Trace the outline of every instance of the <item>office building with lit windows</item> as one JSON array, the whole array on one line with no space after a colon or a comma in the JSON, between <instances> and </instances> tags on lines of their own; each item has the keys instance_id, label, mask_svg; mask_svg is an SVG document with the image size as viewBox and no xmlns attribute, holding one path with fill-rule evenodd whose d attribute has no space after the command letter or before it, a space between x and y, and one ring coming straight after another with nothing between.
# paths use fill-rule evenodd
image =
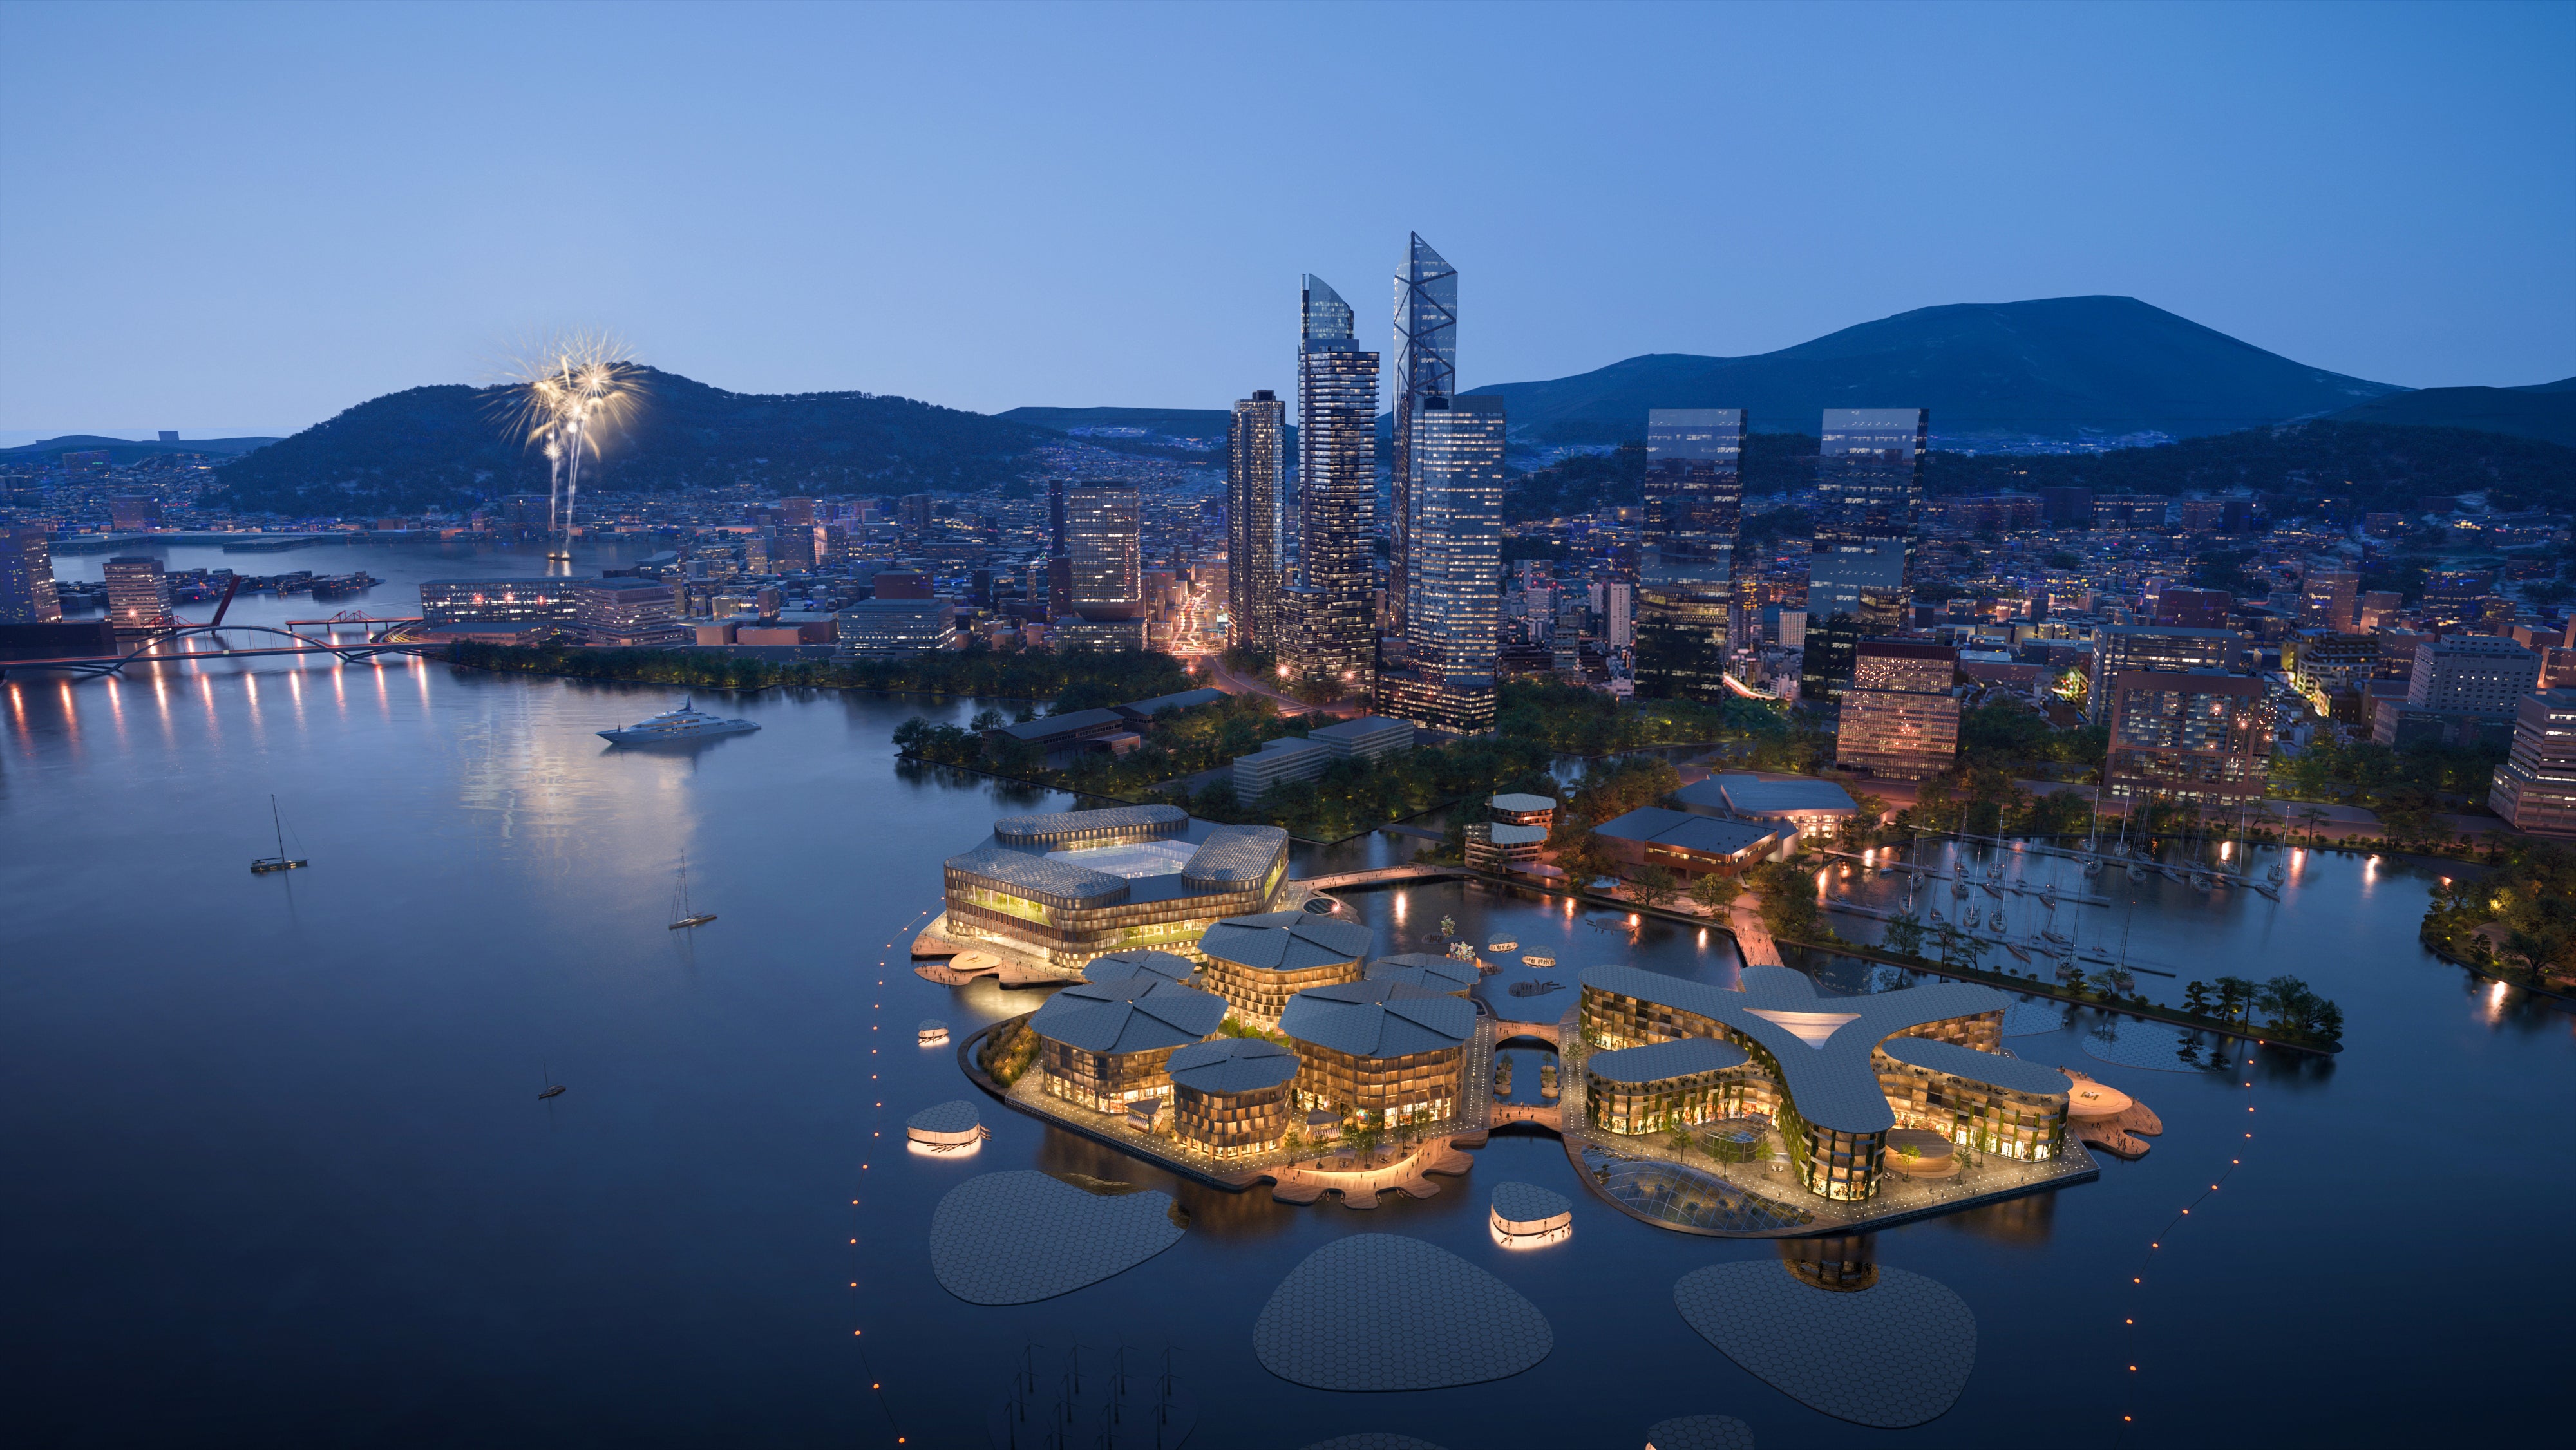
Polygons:
<instances>
[{"instance_id":1,"label":"office building with lit windows","mask_svg":"<svg viewBox=\"0 0 2576 1450\"><path fill-rule=\"evenodd\" d=\"M108 619L118 634L152 633L172 627L172 595L164 566L159 559L150 557L121 557L108 560L103 570L109 596Z\"/></svg>"},{"instance_id":2,"label":"office building with lit windows","mask_svg":"<svg viewBox=\"0 0 2576 1450\"><path fill-rule=\"evenodd\" d=\"M1290 1000L1304 989L1359 981L1373 938L1370 930L1360 924L1298 910L1245 915L1221 921L1208 928L1197 947L1203 962L1201 985L1225 997L1238 1017L1264 1027L1278 1021Z\"/></svg>"},{"instance_id":3,"label":"office building with lit windows","mask_svg":"<svg viewBox=\"0 0 2576 1450\"><path fill-rule=\"evenodd\" d=\"M1999 1053L2006 995L1972 983L1940 982L1854 997L1822 998L1803 973L1781 967L1746 966L1737 991L1616 964L1583 971L1580 1028L1595 1053L1585 1062L1587 1094L1604 1096L1594 1121L1611 1132L1641 1133L1684 1121L1737 1116L1768 1118L1786 1142L1800 1182L1811 1194L1843 1201L1875 1197L1886 1169L1889 1133L1900 1127L1931 1129L1956 1142L2035 1160L2060 1156L2071 1081L2062 1073ZM1699 1040L1711 1048L1674 1047Z\"/></svg>"},{"instance_id":4,"label":"office building with lit windows","mask_svg":"<svg viewBox=\"0 0 2576 1450\"><path fill-rule=\"evenodd\" d=\"M0 529L0 623L60 623L62 614L51 563L48 534L40 528Z\"/></svg>"},{"instance_id":5,"label":"office building with lit windows","mask_svg":"<svg viewBox=\"0 0 2576 1450\"><path fill-rule=\"evenodd\" d=\"M2494 772L2489 807L2521 832L2562 837L2576 836L2576 690L2552 689L2525 694L2520 700L2509 758Z\"/></svg>"},{"instance_id":6,"label":"office building with lit windows","mask_svg":"<svg viewBox=\"0 0 2576 1450\"><path fill-rule=\"evenodd\" d=\"M1918 641L1873 639L1858 643L1852 681L1843 698L1837 742L1837 763L1883 779L1920 780L1949 769L1957 757L1961 700L1951 685L1959 653L1954 649Z\"/></svg>"},{"instance_id":7,"label":"office building with lit windows","mask_svg":"<svg viewBox=\"0 0 2576 1450\"><path fill-rule=\"evenodd\" d=\"M1135 486L1087 481L1067 490L1065 503L1069 597L1057 611L1092 621L1121 621L1140 618L1144 612L1140 555L1141 499Z\"/></svg>"},{"instance_id":8,"label":"office building with lit windows","mask_svg":"<svg viewBox=\"0 0 2576 1450\"><path fill-rule=\"evenodd\" d=\"M1122 1112L1132 1103L1168 1096L1172 1085L1167 1066L1176 1051L1214 1036L1225 1014L1225 1002L1211 994L1147 972L1097 983L1083 981L1061 989L1047 999L1029 1019L1029 1028L1037 1037L1045 1092L1097 1112Z\"/></svg>"},{"instance_id":9,"label":"office building with lit windows","mask_svg":"<svg viewBox=\"0 0 2576 1450\"><path fill-rule=\"evenodd\" d=\"M1016 954L1068 975L1101 955L1143 947L1194 956L1201 936L1220 919L1267 911L1276 899L1287 870L1287 834L1277 827L1209 824L1171 806L1151 805L1004 818L983 845L945 861L945 912L939 930L949 939Z\"/></svg>"},{"instance_id":10,"label":"office building with lit windows","mask_svg":"<svg viewBox=\"0 0 2576 1450\"><path fill-rule=\"evenodd\" d=\"M1494 719L1501 611L1503 461L1506 421L1503 402L1499 397L1431 395L1413 401L1410 450L1412 522L1405 611L1405 669L1381 674L1378 714L1469 734L1491 728Z\"/></svg>"},{"instance_id":11,"label":"office building with lit windows","mask_svg":"<svg viewBox=\"0 0 2576 1450\"><path fill-rule=\"evenodd\" d=\"M1229 428L1228 503L1228 644L1234 648L1270 650L1279 649L1286 548L1283 508L1285 408L1272 391L1260 390L1235 404Z\"/></svg>"},{"instance_id":12,"label":"office building with lit windows","mask_svg":"<svg viewBox=\"0 0 2576 1450\"><path fill-rule=\"evenodd\" d=\"M1293 1088L1302 1066L1295 1051L1262 1038L1221 1038L1177 1048L1165 1065L1173 1089L1173 1134L1182 1144L1219 1159L1253 1156L1278 1148L1295 1119Z\"/></svg>"},{"instance_id":13,"label":"office building with lit windows","mask_svg":"<svg viewBox=\"0 0 2576 1450\"><path fill-rule=\"evenodd\" d=\"M435 627L459 624L578 624L581 613L582 589L587 580L559 577L425 581L420 587L420 606L425 625Z\"/></svg>"},{"instance_id":14,"label":"office building with lit windows","mask_svg":"<svg viewBox=\"0 0 2576 1450\"><path fill-rule=\"evenodd\" d=\"M1352 309L1320 278L1303 278L1297 448L1298 544L1296 618L1301 632L1291 651L1296 667L1337 673L1375 668L1374 572L1375 456L1380 357L1357 346Z\"/></svg>"},{"instance_id":15,"label":"office building with lit windows","mask_svg":"<svg viewBox=\"0 0 2576 1450\"><path fill-rule=\"evenodd\" d=\"M2109 720L2113 682L2122 671L2139 670L2170 672L2232 669L2248 643L2245 635L2224 628L2140 625L2105 627L2097 631L2087 697L2087 715L2094 724Z\"/></svg>"},{"instance_id":16,"label":"office building with lit windows","mask_svg":"<svg viewBox=\"0 0 2576 1450\"><path fill-rule=\"evenodd\" d=\"M1818 623L1848 613L1875 627L1873 633L1892 632L1902 615L1921 504L1921 463L1928 444L1928 408L1835 408L1822 411L1817 496L1806 605L1811 634Z\"/></svg>"},{"instance_id":17,"label":"office building with lit windows","mask_svg":"<svg viewBox=\"0 0 2576 1450\"><path fill-rule=\"evenodd\" d=\"M2109 715L2111 736L2102 780L2107 795L2121 801L2160 798L2224 806L2255 802L2267 793L2274 715L2260 679L2203 670L2176 672L2126 670L2113 679Z\"/></svg>"},{"instance_id":18,"label":"office building with lit windows","mask_svg":"<svg viewBox=\"0 0 2576 1450\"><path fill-rule=\"evenodd\" d=\"M1645 694L1709 701L1721 698L1728 651L1736 644L1729 625L1735 610L1735 551L1741 520L1742 490L1740 464L1745 415L1741 409L1651 409L1647 425L1647 456L1636 588L1637 684Z\"/></svg>"}]
</instances>

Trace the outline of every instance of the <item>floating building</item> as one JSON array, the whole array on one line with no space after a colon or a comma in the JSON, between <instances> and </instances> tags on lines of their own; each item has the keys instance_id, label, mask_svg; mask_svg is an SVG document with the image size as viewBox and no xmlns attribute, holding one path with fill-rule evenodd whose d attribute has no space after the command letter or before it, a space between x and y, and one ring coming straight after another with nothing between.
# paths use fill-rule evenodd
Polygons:
<instances>
[{"instance_id":1,"label":"floating building","mask_svg":"<svg viewBox=\"0 0 2576 1450\"><path fill-rule=\"evenodd\" d=\"M1856 997L1822 998L1803 974L1783 967L1746 967L1743 990L1724 989L1625 966L1604 965L1582 973L1581 1023L1586 1042L1603 1051L1586 1063L1587 1081L1609 1101L1591 1109L1601 1127L1619 1132L1651 1131L1673 1116L1770 1116L1810 1192L1836 1200L1874 1197L1885 1169L1890 1132L1900 1126L1938 1131L1953 1142L2009 1157L2044 1160L2062 1154L2070 1080L2057 1071L1999 1054L2005 994L1973 984L1939 983ZM1728 1051L1679 1047L1694 1039Z\"/></svg>"},{"instance_id":2,"label":"floating building","mask_svg":"<svg viewBox=\"0 0 2576 1450\"><path fill-rule=\"evenodd\" d=\"M1226 1013L1223 999L1147 972L1121 980L1070 985L1052 996L1030 1017L1029 1028L1040 1040L1039 1062L1046 1092L1097 1112L1117 1112L1137 1103L1166 1096L1170 1087L1167 1065L1175 1050L1212 1037Z\"/></svg>"},{"instance_id":3,"label":"floating building","mask_svg":"<svg viewBox=\"0 0 2576 1450\"><path fill-rule=\"evenodd\" d=\"M1172 1053L1166 1066L1173 1091L1173 1124L1175 1135L1188 1146L1220 1159L1265 1153L1277 1148L1297 1116L1293 1111L1292 1088L1302 1066L1295 1052L1260 1038L1220 1038L1183 1047Z\"/></svg>"},{"instance_id":4,"label":"floating building","mask_svg":"<svg viewBox=\"0 0 2576 1450\"><path fill-rule=\"evenodd\" d=\"M1073 971L1108 953L1144 946L1187 954L1212 924L1223 918L1264 911L1276 900L1287 866L1287 833L1272 826L1218 825L1197 820L1175 807L1154 804L999 819L986 843L945 862L946 934L953 940L986 942L1039 959L1058 970Z\"/></svg>"},{"instance_id":5,"label":"floating building","mask_svg":"<svg viewBox=\"0 0 2576 1450\"><path fill-rule=\"evenodd\" d=\"M1370 929L1357 923L1334 920L1301 911L1283 911L1230 918L1208 928L1197 946L1206 963L1201 980L1206 989L1221 994L1240 1018L1265 1026L1279 1021L1291 998L1304 989L1361 980L1362 962L1374 941Z\"/></svg>"},{"instance_id":6,"label":"floating building","mask_svg":"<svg viewBox=\"0 0 2576 1450\"><path fill-rule=\"evenodd\" d=\"M1366 968L1364 981L1398 981L1429 991L1460 997L1467 997L1482 976L1475 963L1451 957L1420 953L1403 953L1377 959Z\"/></svg>"},{"instance_id":7,"label":"floating building","mask_svg":"<svg viewBox=\"0 0 2576 1450\"><path fill-rule=\"evenodd\" d=\"M1465 1044L1475 1035L1477 1012L1470 1001L1392 980L1378 980L1317 987L1298 992L1281 1016L1280 1029L1291 1039L1301 1063L1295 1091L1300 1107L1328 1109L1345 1117L1357 1111L1389 1126L1442 1121L1456 1115L1461 1094Z\"/></svg>"}]
</instances>

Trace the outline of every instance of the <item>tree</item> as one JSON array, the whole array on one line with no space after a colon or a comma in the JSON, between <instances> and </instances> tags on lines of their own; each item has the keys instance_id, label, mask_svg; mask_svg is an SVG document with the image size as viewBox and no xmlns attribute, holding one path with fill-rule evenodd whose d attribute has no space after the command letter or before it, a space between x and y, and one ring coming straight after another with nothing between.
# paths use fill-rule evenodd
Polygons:
<instances>
[{"instance_id":1,"label":"tree","mask_svg":"<svg viewBox=\"0 0 2576 1450\"><path fill-rule=\"evenodd\" d=\"M2221 976L2217 981L2219 1015L2226 1020L2241 1020L2244 1009L2253 1003L2257 986L2249 979L2231 976Z\"/></svg>"},{"instance_id":2,"label":"tree","mask_svg":"<svg viewBox=\"0 0 2576 1450\"><path fill-rule=\"evenodd\" d=\"M1666 867L1650 864L1639 868L1632 874L1630 884L1635 898L1646 906L1659 908L1672 899L1678 888L1678 882L1673 872Z\"/></svg>"},{"instance_id":3,"label":"tree","mask_svg":"<svg viewBox=\"0 0 2576 1450\"><path fill-rule=\"evenodd\" d=\"M1920 956L1925 930L1920 923L1910 918L1899 917L1889 922L1883 934L1883 944L1901 955Z\"/></svg>"},{"instance_id":4,"label":"tree","mask_svg":"<svg viewBox=\"0 0 2576 1450\"><path fill-rule=\"evenodd\" d=\"M1820 940L1815 880L1809 873L1788 862L1772 862L1759 869L1752 883L1760 897L1760 913L1764 926L1773 936L1794 940Z\"/></svg>"},{"instance_id":5,"label":"tree","mask_svg":"<svg viewBox=\"0 0 2576 1450\"><path fill-rule=\"evenodd\" d=\"M1714 915L1722 915L1727 911L1738 892L1738 885L1731 877L1719 872L1710 872L1698 876L1692 884L1690 896L1697 905Z\"/></svg>"},{"instance_id":6,"label":"tree","mask_svg":"<svg viewBox=\"0 0 2576 1450\"><path fill-rule=\"evenodd\" d=\"M2209 1011L2209 987L2204 983L2194 979L2186 985L2184 996L2186 1009L2197 1015L2207 1015Z\"/></svg>"}]
</instances>

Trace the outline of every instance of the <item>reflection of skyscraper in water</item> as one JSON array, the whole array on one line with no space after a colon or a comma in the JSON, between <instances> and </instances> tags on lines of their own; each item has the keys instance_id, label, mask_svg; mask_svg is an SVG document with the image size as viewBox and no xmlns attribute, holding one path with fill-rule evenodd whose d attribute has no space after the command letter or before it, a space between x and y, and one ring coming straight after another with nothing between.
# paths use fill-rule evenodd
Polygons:
<instances>
[{"instance_id":1,"label":"reflection of skyscraper in water","mask_svg":"<svg viewBox=\"0 0 2576 1450\"><path fill-rule=\"evenodd\" d=\"M1456 382L1457 272L1416 234L1411 234L1406 259L1394 282L1394 340L1397 368L1393 406L1392 514L1389 595L1397 631L1410 640L1411 579L1418 552L1414 538L1419 508L1415 495L1420 472L1415 439L1415 420L1423 398L1454 393Z\"/></svg>"},{"instance_id":2,"label":"reflection of skyscraper in water","mask_svg":"<svg viewBox=\"0 0 2576 1450\"><path fill-rule=\"evenodd\" d=\"M1300 554L1296 598L1303 667L1339 672L1370 667L1374 662L1372 535L1375 487L1375 425L1380 355L1357 348L1353 310L1319 277L1303 278L1299 389L1298 481Z\"/></svg>"},{"instance_id":3,"label":"reflection of skyscraper in water","mask_svg":"<svg viewBox=\"0 0 2576 1450\"><path fill-rule=\"evenodd\" d=\"M1143 608L1140 561L1141 499L1136 487L1104 482L1085 482L1073 486L1065 496L1071 612L1089 620L1122 620L1140 617Z\"/></svg>"},{"instance_id":4,"label":"reflection of skyscraper in water","mask_svg":"<svg viewBox=\"0 0 2576 1450\"><path fill-rule=\"evenodd\" d=\"M1638 684L1647 694L1712 700L1722 693L1735 591L1735 550L1740 524L1742 492L1740 462L1745 417L1741 409L1654 409L1649 411L1638 583Z\"/></svg>"},{"instance_id":5,"label":"reflection of skyscraper in water","mask_svg":"<svg viewBox=\"0 0 2576 1450\"><path fill-rule=\"evenodd\" d=\"M1284 545L1281 488L1284 463L1284 407L1271 390L1260 390L1235 404L1229 427L1228 505L1229 581L1229 643L1235 647L1273 649L1279 644Z\"/></svg>"},{"instance_id":6,"label":"reflection of skyscraper in water","mask_svg":"<svg viewBox=\"0 0 2576 1450\"><path fill-rule=\"evenodd\" d=\"M1928 440L1928 408L1824 409L1820 429L1817 500L1806 604L1808 640L1801 671L1801 700L1831 705L1850 682L1859 639L1894 632L1902 623L1910 579L1914 529L1921 500L1920 468Z\"/></svg>"}]
</instances>

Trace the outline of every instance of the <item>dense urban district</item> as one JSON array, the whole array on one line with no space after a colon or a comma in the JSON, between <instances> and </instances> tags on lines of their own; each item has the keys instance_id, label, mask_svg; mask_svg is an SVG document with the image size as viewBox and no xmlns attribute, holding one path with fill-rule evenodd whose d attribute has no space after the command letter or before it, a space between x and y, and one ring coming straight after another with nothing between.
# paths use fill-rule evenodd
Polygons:
<instances>
[{"instance_id":1,"label":"dense urban district","mask_svg":"<svg viewBox=\"0 0 2576 1450\"><path fill-rule=\"evenodd\" d=\"M811 461L835 454L776 418L737 441L770 452L727 463L720 391L651 373L671 415L627 441L669 465L629 463L580 496L479 437L411 512L362 513L388 469L351 461L432 411L458 432L476 391L428 389L365 405L296 439L85 445L1 453L0 662L12 676L144 667L169 654L331 644L438 653L459 666L728 689L865 689L978 699L968 724L920 718L897 735L907 758L1321 841L1389 828L1433 859L1671 911L1721 914L1750 889L1784 938L1830 940L1786 858L1801 848L1876 851L1930 832L2082 842L2095 859L2181 847L2214 872L2231 840L2431 852L2460 862L2425 918L2426 942L2480 969L2543 985L2576 972L2576 859L2551 842L2576 834L2576 448L2460 429L2312 419L2181 440L1936 448L1932 409L1889 404L1756 419L1739 407L1642 408L1620 444L1515 424L1504 392L1456 392L1457 271L1417 236L1405 251L1391 351L1363 345L1352 308L1321 278L1302 279L1294 388L1250 390L1230 413L1020 409L1003 436L906 400L813 394L929 461L902 473ZM435 552L459 567L392 601L372 574L167 568L163 546L184 541L262 557L327 542ZM1831 787L1834 810L1772 839L1713 782L1791 778ZM343 618L281 640L214 629L243 592L309 596ZM1503 796L1551 800L1544 828L1488 811ZM1914 918L1879 946L1939 940Z\"/></svg>"}]
</instances>

